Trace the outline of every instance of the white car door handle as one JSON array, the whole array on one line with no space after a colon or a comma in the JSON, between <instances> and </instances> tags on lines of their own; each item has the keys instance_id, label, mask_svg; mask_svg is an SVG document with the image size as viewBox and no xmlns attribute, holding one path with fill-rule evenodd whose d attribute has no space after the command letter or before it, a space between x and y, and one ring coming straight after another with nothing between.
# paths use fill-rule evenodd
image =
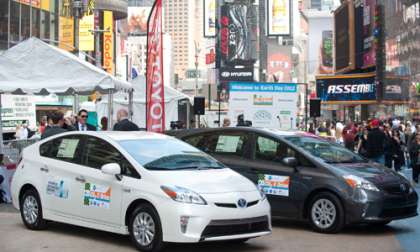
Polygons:
<instances>
[{"instance_id":1,"label":"white car door handle","mask_svg":"<svg viewBox=\"0 0 420 252\"><path fill-rule=\"evenodd\" d=\"M45 167L41 167L40 170L41 171L47 173L49 172L49 170L47 166L43 166Z\"/></svg>"},{"instance_id":2,"label":"white car door handle","mask_svg":"<svg viewBox=\"0 0 420 252\"><path fill-rule=\"evenodd\" d=\"M124 188L123 191L127 193L130 193L131 191L132 190L128 188Z\"/></svg>"},{"instance_id":3,"label":"white car door handle","mask_svg":"<svg viewBox=\"0 0 420 252\"><path fill-rule=\"evenodd\" d=\"M83 176L79 176L74 179L79 182L84 183L86 182L86 180Z\"/></svg>"}]
</instances>

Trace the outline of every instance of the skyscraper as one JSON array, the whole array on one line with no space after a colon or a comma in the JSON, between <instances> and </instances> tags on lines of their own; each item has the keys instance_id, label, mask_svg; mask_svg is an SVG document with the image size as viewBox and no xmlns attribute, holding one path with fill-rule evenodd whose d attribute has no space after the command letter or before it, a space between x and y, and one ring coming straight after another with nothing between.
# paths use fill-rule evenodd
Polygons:
<instances>
[{"instance_id":1,"label":"skyscraper","mask_svg":"<svg viewBox=\"0 0 420 252\"><path fill-rule=\"evenodd\" d=\"M196 49L195 42L202 51L198 55L199 68L203 68L205 61L204 53L205 42L203 34L203 2L195 0L164 0L164 31L171 36L173 47L173 57L174 73L178 75L180 78L184 78L187 70L195 68L196 54Z\"/></svg>"}]
</instances>

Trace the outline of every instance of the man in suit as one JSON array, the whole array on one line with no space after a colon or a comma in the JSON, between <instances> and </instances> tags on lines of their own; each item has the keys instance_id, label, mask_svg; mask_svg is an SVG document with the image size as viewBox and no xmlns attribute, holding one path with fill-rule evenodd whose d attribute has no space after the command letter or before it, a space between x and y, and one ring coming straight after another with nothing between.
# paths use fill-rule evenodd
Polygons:
<instances>
[{"instance_id":1,"label":"man in suit","mask_svg":"<svg viewBox=\"0 0 420 252\"><path fill-rule=\"evenodd\" d=\"M76 130L79 131L96 131L96 127L89 124L87 124L88 115L88 111L84 109L81 109L78 113L77 123L75 125Z\"/></svg>"},{"instance_id":2,"label":"man in suit","mask_svg":"<svg viewBox=\"0 0 420 252\"><path fill-rule=\"evenodd\" d=\"M61 112L53 112L50 116L51 122L51 126L50 124L48 128L46 128L40 139L44 139L51 136L70 131L74 130L73 126L71 124L69 120L65 121L64 118L64 114ZM65 124L66 126L67 124L67 129L63 128Z\"/></svg>"},{"instance_id":3,"label":"man in suit","mask_svg":"<svg viewBox=\"0 0 420 252\"><path fill-rule=\"evenodd\" d=\"M116 131L138 131L140 130L138 126L134 123L128 120L128 111L125 109L120 109L117 113L117 123L114 125L113 130Z\"/></svg>"}]
</instances>

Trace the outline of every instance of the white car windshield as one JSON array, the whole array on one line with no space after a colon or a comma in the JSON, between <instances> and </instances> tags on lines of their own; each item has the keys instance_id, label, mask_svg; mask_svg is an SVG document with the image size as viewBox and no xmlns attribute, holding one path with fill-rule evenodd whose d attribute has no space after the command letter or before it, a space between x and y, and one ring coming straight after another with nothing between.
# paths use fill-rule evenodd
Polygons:
<instances>
[{"instance_id":1,"label":"white car windshield","mask_svg":"<svg viewBox=\"0 0 420 252\"><path fill-rule=\"evenodd\" d=\"M366 162L366 159L340 145L336 144L323 140L314 137L298 136L293 136L291 137L285 137L285 139L303 150L313 156L322 160L327 163L349 163Z\"/></svg>"},{"instance_id":2,"label":"white car windshield","mask_svg":"<svg viewBox=\"0 0 420 252\"><path fill-rule=\"evenodd\" d=\"M213 158L190 145L175 139L143 139L141 140L128 140L120 141L119 144L140 164L147 169L152 170L185 170L189 169L193 170L210 169L216 169L225 168L225 166Z\"/></svg>"}]
</instances>

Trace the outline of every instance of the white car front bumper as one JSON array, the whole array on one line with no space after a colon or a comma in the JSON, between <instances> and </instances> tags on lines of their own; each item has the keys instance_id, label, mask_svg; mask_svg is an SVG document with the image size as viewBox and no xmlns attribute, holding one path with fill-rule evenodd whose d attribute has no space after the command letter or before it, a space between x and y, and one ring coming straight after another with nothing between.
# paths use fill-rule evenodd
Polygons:
<instances>
[{"instance_id":1,"label":"white car front bumper","mask_svg":"<svg viewBox=\"0 0 420 252\"><path fill-rule=\"evenodd\" d=\"M210 241L230 240L252 238L267 235L271 233L271 221L270 206L267 200L257 200L261 197L258 192L250 192L248 193L238 193L216 194L202 195L207 201L208 205L200 205L188 204L165 200L158 208L162 224L163 238L165 242L190 243ZM215 204L219 202L224 203L232 202L232 199L237 199L241 197L251 202L259 201L256 204L245 208L240 208L231 206L219 206ZM184 225L181 225L181 220L183 220Z\"/></svg>"}]
</instances>

